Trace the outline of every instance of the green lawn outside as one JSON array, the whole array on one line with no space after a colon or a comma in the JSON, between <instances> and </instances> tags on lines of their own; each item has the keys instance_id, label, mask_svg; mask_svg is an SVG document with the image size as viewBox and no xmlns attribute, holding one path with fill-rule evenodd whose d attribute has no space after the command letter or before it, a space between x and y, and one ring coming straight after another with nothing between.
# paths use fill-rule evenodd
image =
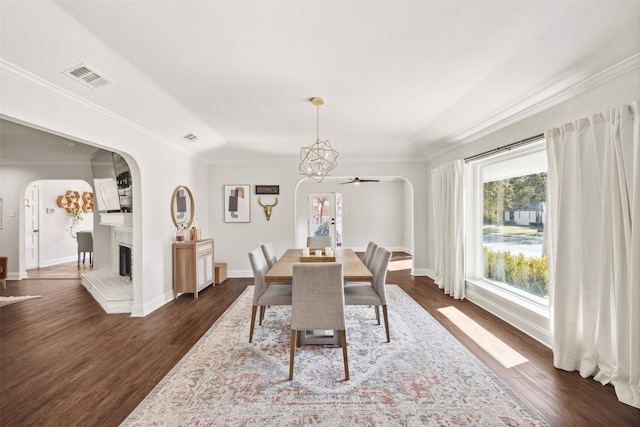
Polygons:
<instances>
[{"instance_id":1,"label":"green lawn outside","mask_svg":"<svg viewBox=\"0 0 640 427\"><path fill-rule=\"evenodd\" d=\"M483 232L494 232L502 234L523 235L539 236L542 237L543 235L543 231L538 231L537 227L526 226L510 225L504 225L500 226L496 225L483 225Z\"/></svg>"}]
</instances>

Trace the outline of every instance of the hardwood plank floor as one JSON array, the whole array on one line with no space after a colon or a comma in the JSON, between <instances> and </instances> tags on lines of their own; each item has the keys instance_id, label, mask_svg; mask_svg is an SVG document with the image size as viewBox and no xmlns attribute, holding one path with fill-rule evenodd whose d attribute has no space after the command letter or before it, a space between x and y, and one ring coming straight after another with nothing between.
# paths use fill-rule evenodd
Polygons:
<instances>
[{"instance_id":1,"label":"hardwood plank floor","mask_svg":"<svg viewBox=\"0 0 640 427\"><path fill-rule=\"evenodd\" d=\"M191 295L184 295L143 318L133 318L128 315L106 314L83 287L77 277L77 265L73 263L69 279L59 278L55 280L43 278L9 282L2 295L43 295L41 298L0 307L0 426L47 425L117 426L124 419L199 339L238 296L252 283L252 279L228 279L224 284L205 289L196 301ZM551 350L467 301L457 301L443 294L428 278L411 276L406 268L407 255L396 253L386 283L397 283L483 362L520 397L534 408L553 426L640 426L640 410L618 402L611 386L603 386L590 379L583 379L575 372L565 372L553 368ZM524 357L526 362L507 369L441 311L453 307Z\"/></svg>"}]
</instances>

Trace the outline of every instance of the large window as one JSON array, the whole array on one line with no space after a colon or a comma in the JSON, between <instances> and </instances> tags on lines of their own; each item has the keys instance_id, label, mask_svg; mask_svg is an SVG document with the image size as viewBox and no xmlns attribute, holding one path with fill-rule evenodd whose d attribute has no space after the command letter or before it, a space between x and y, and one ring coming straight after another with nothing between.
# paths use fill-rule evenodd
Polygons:
<instances>
[{"instance_id":1,"label":"large window","mask_svg":"<svg viewBox=\"0 0 640 427\"><path fill-rule=\"evenodd\" d=\"M475 217L471 230L476 237L467 246L467 253L471 260L472 277L482 286L499 289L518 297L539 304L546 305L548 296L548 262L544 252L545 210L547 191L547 159L543 144L538 143L519 150L502 153L474 163L475 178L471 187L476 203L472 203Z\"/></svg>"}]
</instances>

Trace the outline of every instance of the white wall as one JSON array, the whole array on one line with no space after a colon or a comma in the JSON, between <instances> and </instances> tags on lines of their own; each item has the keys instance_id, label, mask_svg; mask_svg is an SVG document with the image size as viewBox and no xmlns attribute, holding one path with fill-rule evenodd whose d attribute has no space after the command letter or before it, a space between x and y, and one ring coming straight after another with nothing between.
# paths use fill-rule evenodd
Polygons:
<instances>
[{"instance_id":1,"label":"white wall","mask_svg":"<svg viewBox=\"0 0 640 427\"><path fill-rule=\"evenodd\" d=\"M404 189L405 180L384 181L377 183L362 183L358 185L341 185L347 178L337 180L326 180L319 184L314 181L307 180L299 184L296 193L297 206L296 211L296 229L299 230L296 237L296 247L305 247L308 225L307 219L309 210L307 198L308 193L338 192L343 194L343 246L363 251L371 240L383 246L394 249L411 250L411 240L405 242L404 228L407 221L407 214Z\"/></svg>"},{"instance_id":2,"label":"white wall","mask_svg":"<svg viewBox=\"0 0 640 427\"><path fill-rule=\"evenodd\" d=\"M332 173L332 177L398 177L401 181L355 186L343 186L338 182L306 183L297 188L303 177L298 174L297 160L285 161L264 161L212 164L209 169L210 206L209 228L215 241L215 262L226 262L229 276L252 277L247 254L257 243L271 241L277 253L281 254L288 248L303 246L307 233L306 223L296 223L296 213L298 208L306 213L306 201L302 200L308 191L342 191L345 195L345 206L351 219L346 219L345 246L364 249L369 240L377 239L392 247L403 247L410 251L413 246L415 274L424 274L427 237L425 233L426 225L422 220L413 221L414 218L424 218L427 210L424 189L426 179L424 165L419 162L362 162L342 161ZM223 212L223 187L230 184L240 184L251 185L251 223L224 223ZM254 187L256 185L280 185L279 203L273 210L270 222L266 220L263 209L258 205ZM377 189L386 189L383 200L392 207L375 213L375 200L381 197L375 193Z\"/></svg>"},{"instance_id":3,"label":"white wall","mask_svg":"<svg viewBox=\"0 0 640 427\"><path fill-rule=\"evenodd\" d=\"M77 241L70 233L71 217L64 208L60 208L57 204L57 198L70 190L80 192L93 192L92 188L87 182L79 180L43 180L34 182L39 185L41 189L40 198L41 202L40 207L39 243L40 249L40 257L39 262L40 266L48 266L77 259ZM82 213L82 218L76 226L76 231L93 231L94 217L93 213ZM47 213L47 209L53 209L54 213Z\"/></svg>"}]
</instances>

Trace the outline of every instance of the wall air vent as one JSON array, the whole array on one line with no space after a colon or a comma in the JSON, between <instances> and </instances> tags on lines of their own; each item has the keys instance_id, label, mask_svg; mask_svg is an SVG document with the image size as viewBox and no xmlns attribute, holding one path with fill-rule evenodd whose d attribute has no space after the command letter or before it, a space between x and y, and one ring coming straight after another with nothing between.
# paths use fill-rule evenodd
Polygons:
<instances>
[{"instance_id":1,"label":"wall air vent","mask_svg":"<svg viewBox=\"0 0 640 427\"><path fill-rule=\"evenodd\" d=\"M91 88L96 89L105 85L113 82L102 74L96 71L86 64L81 64L70 69L63 72L63 73L86 86Z\"/></svg>"},{"instance_id":2,"label":"wall air vent","mask_svg":"<svg viewBox=\"0 0 640 427\"><path fill-rule=\"evenodd\" d=\"M183 136L183 140L184 139L189 142L193 142L197 140L198 138L198 137L191 133L187 134L188 135Z\"/></svg>"}]
</instances>

